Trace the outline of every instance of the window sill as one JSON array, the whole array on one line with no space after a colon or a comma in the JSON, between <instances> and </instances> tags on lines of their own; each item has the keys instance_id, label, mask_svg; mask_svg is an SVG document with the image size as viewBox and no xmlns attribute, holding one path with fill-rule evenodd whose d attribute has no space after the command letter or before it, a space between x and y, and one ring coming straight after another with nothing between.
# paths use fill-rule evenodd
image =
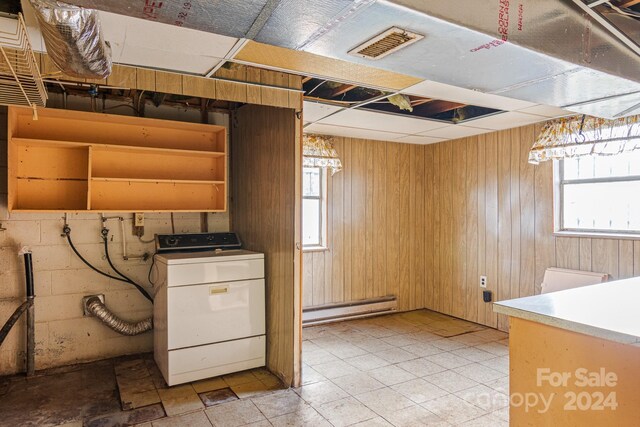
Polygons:
<instances>
[{"instance_id":1,"label":"window sill","mask_svg":"<svg viewBox=\"0 0 640 427\"><path fill-rule=\"evenodd\" d=\"M613 239L632 240L640 240L640 234L611 233L604 232L574 231L557 231L552 234L557 237L566 237L589 238Z\"/></svg>"},{"instance_id":2,"label":"window sill","mask_svg":"<svg viewBox=\"0 0 640 427\"><path fill-rule=\"evenodd\" d=\"M303 247L302 251L303 253L310 252L322 252L329 251L329 249L328 247L320 246L306 246L308 247Z\"/></svg>"}]
</instances>

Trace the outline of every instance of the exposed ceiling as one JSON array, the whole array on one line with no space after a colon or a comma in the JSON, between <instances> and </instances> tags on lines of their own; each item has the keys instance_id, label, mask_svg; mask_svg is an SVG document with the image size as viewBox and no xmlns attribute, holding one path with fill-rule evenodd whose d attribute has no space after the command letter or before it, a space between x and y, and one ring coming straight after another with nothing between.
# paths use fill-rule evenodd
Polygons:
<instances>
[{"instance_id":1,"label":"exposed ceiling","mask_svg":"<svg viewBox=\"0 0 640 427\"><path fill-rule=\"evenodd\" d=\"M215 7L228 6L223 17L211 13L212 4L203 0L188 2L193 6L184 25L207 30L203 31L161 23L168 15L161 14L178 6L165 2L165 11L137 9L137 3L118 1L70 0L125 14L100 12L106 40L111 43L114 62L202 75L206 75L228 60L268 67L319 78L329 78L344 84L369 85L393 94L402 93L414 100L427 98L441 102L476 106L504 112L470 119L454 124L450 121L400 116L367 110L380 105L327 105L311 100L305 101L305 131L425 144L538 122L572 113L567 110L547 105L573 103L572 111L581 111L582 104L595 108L612 109L611 94L617 96L614 109L633 108L640 101L640 92L635 91L636 83L614 75L575 64L531 49L531 36L513 34L513 43L492 45L470 53L467 45L472 41L496 41L484 33L482 26L488 23L485 15L474 16L473 8L458 8L460 0L429 2L428 9L424 3L411 0L336 0L317 2L251 0L243 3L221 0ZM410 28L426 38L375 61L349 56L349 50L389 27L391 22ZM44 50L37 26L27 1L22 1L35 50ZM605 67L602 62L613 57L612 44L596 58L590 58L594 66ZM638 61L625 53L624 61L618 64L618 74L625 75L627 68ZM273 47L246 40L247 33L263 42L300 49L294 50ZM532 16L540 10L542 4L523 0ZM542 30L549 30L559 22L544 23L538 20ZM462 28L455 20L463 20L472 29ZM443 16L454 9L460 11L455 17ZM559 17L566 26L571 22L567 17ZM601 27L592 32L604 37ZM618 0L631 8L630 0ZM147 17L153 20L139 19L131 16ZM572 38L576 32L567 30ZM513 19L519 12L513 9Z\"/></svg>"}]
</instances>

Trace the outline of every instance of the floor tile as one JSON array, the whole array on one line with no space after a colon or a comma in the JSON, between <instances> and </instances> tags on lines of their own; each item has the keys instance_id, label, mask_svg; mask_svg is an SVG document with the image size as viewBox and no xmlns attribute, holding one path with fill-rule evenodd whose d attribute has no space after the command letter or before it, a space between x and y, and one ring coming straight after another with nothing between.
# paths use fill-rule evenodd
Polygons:
<instances>
[{"instance_id":1,"label":"floor tile","mask_svg":"<svg viewBox=\"0 0 640 427\"><path fill-rule=\"evenodd\" d=\"M310 366L314 367L318 365L339 361L339 358L327 351L320 349L307 353L303 354L303 359L304 363Z\"/></svg>"},{"instance_id":2,"label":"floor tile","mask_svg":"<svg viewBox=\"0 0 640 427\"><path fill-rule=\"evenodd\" d=\"M233 386L231 386L231 390L240 398L247 398L260 396L274 391L283 389L280 383L275 384L267 385L261 381L252 381L254 382L245 383Z\"/></svg>"},{"instance_id":3,"label":"floor tile","mask_svg":"<svg viewBox=\"0 0 640 427\"><path fill-rule=\"evenodd\" d=\"M158 392L162 401L162 404L168 416L178 415L204 408L204 406L200 398L191 385L187 384L159 390Z\"/></svg>"},{"instance_id":4,"label":"floor tile","mask_svg":"<svg viewBox=\"0 0 640 427\"><path fill-rule=\"evenodd\" d=\"M509 423L500 419L496 417L492 414L488 414L460 424L461 427L509 427Z\"/></svg>"},{"instance_id":5,"label":"floor tile","mask_svg":"<svg viewBox=\"0 0 640 427\"><path fill-rule=\"evenodd\" d=\"M363 371L367 371L381 367L389 365L389 362L376 356L372 354L363 355L343 360L353 366Z\"/></svg>"},{"instance_id":6,"label":"floor tile","mask_svg":"<svg viewBox=\"0 0 640 427\"><path fill-rule=\"evenodd\" d=\"M325 403L348 397L350 395L330 381L324 381L307 385L304 385L296 390L296 393L304 400L313 406L319 406Z\"/></svg>"},{"instance_id":7,"label":"floor tile","mask_svg":"<svg viewBox=\"0 0 640 427\"><path fill-rule=\"evenodd\" d=\"M369 352L377 352L393 348L395 347L391 345L378 338L371 338L359 342L355 345Z\"/></svg>"},{"instance_id":8,"label":"floor tile","mask_svg":"<svg viewBox=\"0 0 640 427\"><path fill-rule=\"evenodd\" d=\"M442 340L431 341L430 344L431 345L445 351L450 351L466 347L466 344L454 340L448 339L440 339Z\"/></svg>"},{"instance_id":9,"label":"floor tile","mask_svg":"<svg viewBox=\"0 0 640 427\"><path fill-rule=\"evenodd\" d=\"M216 378L207 379L191 383L194 389L198 393L202 393L210 391L228 388L229 385L220 377L214 377Z\"/></svg>"},{"instance_id":10,"label":"floor tile","mask_svg":"<svg viewBox=\"0 0 640 427\"><path fill-rule=\"evenodd\" d=\"M445 371L424 377L425 380L451 393L456 392L476 386L478 383L452 371Z\"/></svg>"},{"instance_id":11,"label":"floor tile","mask_svg":"<svg viewBox=\"0 0 640 427\"><path fill-rule=\"evenodd\" d=\"M340 344L331 346L326 349L328 351L332 354L340 359L350 358L367 354L367 351L353 344L347 343L346 342Z\"/></svg>"},{"instance_id":12,"label":"floor tile","mask_svg":"<svg viewBox=\"0 0 640 427\"><path fill-rule=\"evenodd\" d=\"M408 381L417 377L415 375L401 368L396 365L390 365L384 367L378 368L367 372L369 376L379 381L384 385L389 386Z\"/></svg>"},{"instance_id":13,"label":"floor tile","mask_svg":"<svg viewBox=\"0 0 640 427\"><path fill-rule=\"evenodd\" d=\"M217 427L232 427L243 426L255 422L266 421L266 419L259 409L254 404L251 400L238 400L236 401L214 406L205 410L207 416L212 424Z\"/></svg>"},{"instance_id":14,"label":"floor tile","mask_svg":"<svg viewBox=\"0 0 640 427\"><path fill-rule=\"evenodd\" d=\"M455 350L451 351L451 353L457 356L462 357L466 359L474 362L478 362L492 359L496 357L496 355L485 351L475 347L465 347Z\"/></svg>"},{"instance_id":15,"label":"floor tile","mask_svg":"<svg viewBox=\"0 0 640 427\"><path fill-rule=\"evenodd\" d=\"M125 425L130 425L139 424L159 419L165 417L165 412L161 404L156 404L127 411L123 411L94 418L84 422L85 427L117 427Z\"/></svg>"},{"instance_id":16,"label":"floor tile","mask_svg":"<svg viewBox=\"0 0 640 427\"><path fill-rule=\"evenodd\" d=\"M301 384L304 385L313 383L326 380L326 377L320 374L310 366L302 363L301 372Z\"/></svg>"},{"instance_id":17,"label":"floor tile","mask_svg":"<svg viewBox=\"0 0 640 427\"><path fill-rule=\"evenodd\" d=\"M437 354L444 352L445 351L426 342L419 342L414 344L402 347L402 349L409 352L421 357Z\"/></svg>"},{"instance_id":18,"label":"floor tile","mask_svg":"<svg viewBox=\"0 0 640 427\"><path fill-rule=\"evenodd\" d=\"M381 351L375 353L376 356L381 358L390 363L394 364L414 359L418 357L414 354L400 348L392 348L390 349Z\"/></svg>"},{"instance_id":19,"label":"floor tile","mask_svg":"<svg viewBox=\"0 0 640 427\"><path fill-rule=\"evenodd\" d=\"M501 372L497 371L485 366L478 363L472 363L474 364L467 365L457 368L453 369L453 371L480 383L484 383L496 380L505 376L505 374Z\"/></svg>"},{"instance_id":20,"label":"floor tile","mask_svg":"<svg viewBox=\"0 0 640 427\"><path fill-rule=\"evenodd\" d=\"M178 427L176 426L185 427L209 427L213 426L203 411L199 411L193 413L172 417L165 418L152 422L152 427Z\"/></svg>"},{"instance_id":21,"label":"floor tile","mask_svg":"<svg viewBox=\"0 0 640 427\"><path fill-rule=\"evenodd\" d=\"M367 373L360 372L355 374L339 377L332 380L336 385L350 395L358 395L362 393L366 393L386 387L383 384L367 374Z\"/></svg>"},{"instance_id":22,"label":"floor tile","mask_svg":"<svg viewBox=\"0 0 640 427\"><path fill-rule=\"evenodd\" d=\"M199 394L200 399L206 407L208 407L233 401L237 400L238 396L229 388L214 390Z\"/></svg>"},{"instance_id":23,"label":"floor tile","mask_svg":"<svg viewBox=\"0 0 640 427\"><path fill-rule=\"evenodd\" d=\"M403 335L399 335L382 338L383 341L395 347L402 347L418 343L418 341L411 335L405 334Z\"/></svg>"},{"instance_id":24,"label":"floor tile","mask_svg":"<svg viewBox=\"0 0 640 427\"><path fill-rule=\"evenodd\" d=\"M487 361L478 362L482 365L501 372L506 375L509 374L509 356L500 356L502 357L497 357L493 359L485 360Z\"/></svg>"},{"instance_id":25,"label":"floor tile","mask_svg":"<svg viewBox=\"0 0 640 427\"><path fill-rule=\"evenodd\" d=\"M495 342L491 342L474 346L477 348L482 350L493 354L497 356L508 356L509 352L508 346L503 345Z\"/></svg>"},{"instance_id":26,"label":"floor tile","mask_svg":"<svg viewBox=\"0 0 640 427\"><path fill-rule=\"evenodd\" d=\"M352 424L352 426L365 427L393 427L393 425L381 417L377 417L372 419L371 419L354 424Z\"/></svg>"},{"instance_id":27,"label":"floor tile","mask_svg":"<svg viewBox=\"0 0 640 427\"><path fill-rule=\"evenodd\" d=\"M411 400L416 403L422 403L448 394L450 393L426 381L421 378L416 379L392 386L392 389L400 393Z\"/></svg>"},{"instance_id":28,"label":"floor tile","mask_svg":"<svg viewBox=\"0 0 640 427\"><path fill-rule=\"evenodd\" d=\"M453 369L462 366L467 365L473 363L464 357L457 356L451 353L440 353L430 356L426 356L426 359L431 362L435 363L445 368L449 369Z\"/></svg>"},{"instance_id":29,"label":"floor tile","mask_svg":"<svg viewBox=\"0 0 640 427\"><path fill-rule=\"evenodd\" d=\"M447 370L446 368L429 360L426 358L421 358L404 362L397 364L397 366L419 377L433 374Z\"/></svg>"},{"instance_id":30,"label":"floor tile","mask_svg":"<svg viewBox=\"0 0 640 427\"><path fill-rule=\"evenodd\" d=\"M306 403L292 390L287 390L280 392L271 394L264 396L251 399L258 409L269 419L294 412L306 405Z\"/></svg>"},{"instance_id":31,"label":"floor tile","mask_svg":"<svg viewBox=\"0 0 640 427\"><path fill-rule=\"evenodd\" d=\"M457 425L469 420L477 418L486 414L483 410L453 395L448 395L436 399L430 400L422 404L421 406L445 421L452 424Z\"/></svg>"},{"instance_id":32,"label":"floor tile","mask_svg":"<svg viewBox=\"0 0 640 427\"><path fill-rule=\"evenodd\" d=\"M250 371L244 371L222 376L224 380L229 386L233 386L242 384L256 381L257 377Z\"/></svg>"},{"instance_id":33,"label":"floor tile","mask_svg":"<svg viewBox=\"0 0 640 427\"><path fill-rule=\"evenodd\" d=\"M327 403L316 408L321 415L331 423L334 427L341 427L376 418L378 415L353 397L347 398L333 402Z\"/></svg>"},{"instance_id":34,"label":"floor tile","mask_svg":"<svg viewBox=\"0 0 640 427\"><path fill-rule=\"evenodd\" d=\"M304 406L294 412L270 419L271 424L275 427L302 427L306 426L321 427L331 427L331 424L318 413L315 409L310 406Z\"/></svg>"},{"instance_id":35,"label":"floor tile","mask_svg":"<svg viewBox=\"0 0 640 427\"><path fill-rule=\"evenodd\" d=\"M394 412L386 417L395 427L417 427L421 426L438 427L447 427L451 425L436 415L424 408L418 405L416 405Z\"/></svg>"},{"instance_id":36,"label":"floor tile","mask_svg":"<svg viewBox=\"0 0 640 427\"><path fill-rule=\"evenodd\" d=\"M384 417L399 410L414 405L414 402L404 396L396 391L389 388L380 389L357 395L356 398L366 406L378 414Z\"/></svg>"},{"instance_id":37,"label":"floor tile","mask_svg":"<svg viewBox=\"0 0 640 427\"><path fill-rule=\"evenodd\" d=\"M499 392L484 385L480 385L455 393L456 396L482 409L486 412L493 412L509 406L509 399L508 395Z\"/></svg>"},{"instance_id":38,"label":"floor tile","mask_svg":"<svg viewBox=\"0 0 640 427\"><path fill-rule=\"evenodd\" d=\"M332 379L361 372L356 368L350 365L345 362L340 360L337 360L334 362L327 363L314 366L314 368L318 373L322 375L328 379Z\"/></svg>"}]
</instances>

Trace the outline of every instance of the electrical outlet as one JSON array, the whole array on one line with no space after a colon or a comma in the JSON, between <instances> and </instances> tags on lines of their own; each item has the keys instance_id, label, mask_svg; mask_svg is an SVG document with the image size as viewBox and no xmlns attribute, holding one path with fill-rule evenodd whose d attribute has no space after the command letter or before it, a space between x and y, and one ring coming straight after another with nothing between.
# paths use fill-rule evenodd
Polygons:
<instances>
[{"instance_id":1,"label":"electrical outlet","mask_svg":"<svg viewBox=\"0 0 640 427\"><path fill-rule=\"evenodd\" d=\"M487 288L487 276L480 276L480 287L483 288Z\"/></svg>"},{"instance_id":2,"label":"electrical outlet","mask_svg":"<svg viewBox=\"0 0 640 427\"><path fill-rule=\"evenodd\" d=\"M134 226L137 227L144 227L144 213L135 213L134 216Z\"/></svg>"}]
</instances>

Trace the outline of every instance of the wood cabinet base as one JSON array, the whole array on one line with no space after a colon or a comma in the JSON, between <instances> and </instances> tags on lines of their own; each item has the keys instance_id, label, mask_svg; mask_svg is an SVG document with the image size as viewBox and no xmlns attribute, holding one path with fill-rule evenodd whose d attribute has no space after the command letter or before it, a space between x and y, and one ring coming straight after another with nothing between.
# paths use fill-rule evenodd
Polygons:
<instances>
[{"instance_id":1,"label":"wood cabinet base","mask_svg":"<svg viewBox=\"0 0 640 427\"><path fill-rule=\"evenodd\" d=\"M622 344L553 327L517 318L510 318L510 426L640 426L640 347Z\"/></svg>"}]
</instances>

